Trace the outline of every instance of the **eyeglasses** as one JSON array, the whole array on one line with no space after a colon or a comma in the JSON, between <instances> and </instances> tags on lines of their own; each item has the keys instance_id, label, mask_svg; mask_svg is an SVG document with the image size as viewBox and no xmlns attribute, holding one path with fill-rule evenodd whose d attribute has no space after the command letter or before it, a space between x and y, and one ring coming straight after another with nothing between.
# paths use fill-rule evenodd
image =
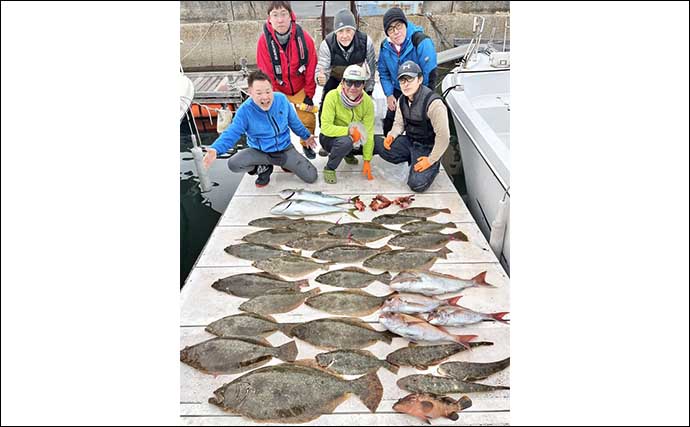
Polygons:
<instances>
[{"instance_id":1,"label":"eyeglasses","mask_svg":"<svg viewBox=\"0 0 690 427\"><path fill-rule=\"evenodd\" d=\"M397 22L397 23L390 26L387 31L387 34L396 33L394 32L402 31L403 28L407 28L405 24L401 22Z\"/></svg>"},{"instance_id":2,"label":"eyeglasses","mask_svg":"<svg viewBox=\"0 0 690 427\"><path fill-rule=\"evenodd\" d=\"M401 86L404 85L412 83L415 79L416 78L410 77L401 77L398 81Z\"/></svg>"},{"instance_id":3,"label":"eyeglasses","mask_svg":"<svg viewBox=\"0 0 690 427\"><path fill-rule=\"evenodd\" d=\"M353 87L359 88L363 86L365 82L361 81L351 80L343 80L343 81L345 85L350 87L355 86Z\"/></svg>"},{"instance_id":4,"label":"eyeglasses","mask_svg":"<svg viewBox=\"0 0 690 427\"><path fill-rule=\"evenodd\" d=\"M275 19L282 18L286 18L290 16L290 13L287 11L283 11L279 12L272 12L268 15L272 18Z\"/></svg>"}]
</instances>

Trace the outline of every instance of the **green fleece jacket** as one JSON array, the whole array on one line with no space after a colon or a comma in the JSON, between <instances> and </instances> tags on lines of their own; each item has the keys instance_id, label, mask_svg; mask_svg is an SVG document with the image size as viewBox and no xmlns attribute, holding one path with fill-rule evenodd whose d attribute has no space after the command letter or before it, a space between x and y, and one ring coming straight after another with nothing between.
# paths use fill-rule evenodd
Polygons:
<instances>
[{"instance_id":1,"label":"green fleece jacket","mask_svg":"<svg viewBox=\"0 0 690 427\"><path fill-rule=\"evenodd\" d=\"M340 94L342 90L341 84L337 88L329 92L322 103L322 107L320 127L323 134L330 137L340 137L349 135L349 127L352 122L362 122L367 132L367 139L363 144L363 159L368 162L373 157L374 143L374 104L369 95L364 92L362 101L358 106L353 109L346 108L341 101Z\"/></svg>"}]
</instances>

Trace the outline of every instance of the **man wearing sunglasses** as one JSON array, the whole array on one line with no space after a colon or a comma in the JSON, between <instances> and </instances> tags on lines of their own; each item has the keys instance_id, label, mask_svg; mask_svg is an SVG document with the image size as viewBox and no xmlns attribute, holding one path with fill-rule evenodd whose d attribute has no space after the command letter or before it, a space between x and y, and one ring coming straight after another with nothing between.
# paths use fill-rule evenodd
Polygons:
<instances>
[{"instance_id":1,"label":"man wearing sunglasses","mask_svg":"<svg viewBox=\"0 0 690 427\"><path fill-rule=\"evenodd\" d=\"M437 55L432 39L423 33L423 29L408 21L402 9L395 7L387 10L383 17L383 27L387 37L382 41L379 52L378 67L380 81L383 91L387 98L387 107L386 115L383 121L383 135L387 134L391 129L396 112L396 103L401 94L401 88L396 78L399 67L408 60L415 62L421 70L423 75L423 84L433 90L436 82Z\"/></svg>"},{"instance_id":2,"label":"man wearing sunglasses","mask_svg":"<svg viewBox=\"0 0 690 427\"><path fill-rule=\"evenodd\" d=\"M423 74L421 68L414 61L407 61L400 66L397 75L403 96L399 98L391 131L386 136L383 142L376 142L375 152L385 160L395 164L407 162L410 167L407 184L412 191L423 192L427 190L439 172L441 158L449 144L450 134L446 107L441 97L423 84Z\"/></svg>"},{"instance_id":3,"label":"man wearing sunglasses","mask_svg":"<svg viewBox=\"0 0 690 427\"><path fill-rule=\"evenodd\" d=\"M369 180L373 179L370 164L374 149L374 104L369 95L364 91L364 87L371 75L367 65L361 66L354 64L344 69L342 82L333 90L327 94L322 104L321 131L319 139L321 145L328 153L328 160L323 173L325 182L331 184L337 183L336 169L344 158L347 164L357 164L358 160L354 156L361 146L363 159L363 173Z\"/></svg>"}]
</instances>

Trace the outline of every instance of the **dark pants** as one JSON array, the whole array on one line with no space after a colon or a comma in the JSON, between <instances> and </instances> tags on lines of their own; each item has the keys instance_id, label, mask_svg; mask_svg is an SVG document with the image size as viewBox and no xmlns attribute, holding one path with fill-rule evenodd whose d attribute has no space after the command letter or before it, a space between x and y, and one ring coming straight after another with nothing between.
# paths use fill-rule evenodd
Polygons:
<instances>
[{"instance_id":1,"label":"dark pants","mask_svg":"<svg viewBox=\"0 0 690 427\"><path fill-rule=\"evenodd\" d=\"M237 152L228 161L228 167L233 172L239 173L248 172L258 165L274 165L282 167L296 174L299 178L308 183L312 183L316 181L318 177L317 171L310 161L297 151L291 144L286 150L269 153L260 151L253 148L246 148Z\"/></svg>"},{"instance_id":2,"label":"dark pants","mask_svg":"<svg viewBox=\"0 0 690 427\"><path fill-rule=\"evenodd\" d=\"M328 162L325 169L336 170L343 158L350 154L354 154L352 139L348 136L338 137L331 137L327 136L322 133L319 137L319 142L324 149L329 152Z\"/></svg>"},{"instance_id":3,"label":"dark pants","mask_svg":"<svg viewBox=\"0 0 690 427\"><path fill-rule=\"evenodd\" d=\"M386 114L383 120L382 124L383 130L383 134L384 138L392 128L394 121L396 110L392 111L387 108L386 110ZM402 94L401 90L395 89L393 95L397 101ZM386 102L387 104L387 99Z\"/></svg>"},{"instance_id":4,"label":"dark pants","mask_svg":"<svg viewBox=\"0 0 690 427\"><path fill-rule=\"evenodd\" d=\"M375 139L375 144L374 153L391 163L398 164L403 162L407 162L409 166L409 172L407 184L412 191L417 192L423 192L427 190L439 172L440 166L440 162L436 162L429 168L422 172L414 172L414 165L417 161L418 157L427 156L431 153L433 147L414 142L405 135L400 135L394 141L389 151L384 148L383 141L379 139Z\"/></svg>"}]
</instances>

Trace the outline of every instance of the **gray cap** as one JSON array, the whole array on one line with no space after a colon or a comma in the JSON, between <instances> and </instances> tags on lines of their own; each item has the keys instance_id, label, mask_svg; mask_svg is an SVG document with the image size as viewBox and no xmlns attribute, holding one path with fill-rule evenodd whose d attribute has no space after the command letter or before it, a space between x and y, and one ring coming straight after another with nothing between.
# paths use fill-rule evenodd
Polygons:
<instances>
[{"instance_id":1,"label":"gray cap","mask_svg":"<svg viewBox=\"0 0 690 427\"><path fill-rule=\"evenodd\" d=\"M346 28L350 28L356 31L356 23L355 18L351 11L347 9L341 9L335 14L334 19L334 31L337 32L341 30Z\"/></svg>"},{"instance_id":2,"label":"gray cap","mask_svg":"<svg viewBox=\"0 0 690 427\"><path fill-rule=\"evenodd\" d=\"M416 77L422 75L422 71L418 64L410 60L408 60L399 67L397 77L398 79L403 76Z\"/></svg>"}]
</instances>

